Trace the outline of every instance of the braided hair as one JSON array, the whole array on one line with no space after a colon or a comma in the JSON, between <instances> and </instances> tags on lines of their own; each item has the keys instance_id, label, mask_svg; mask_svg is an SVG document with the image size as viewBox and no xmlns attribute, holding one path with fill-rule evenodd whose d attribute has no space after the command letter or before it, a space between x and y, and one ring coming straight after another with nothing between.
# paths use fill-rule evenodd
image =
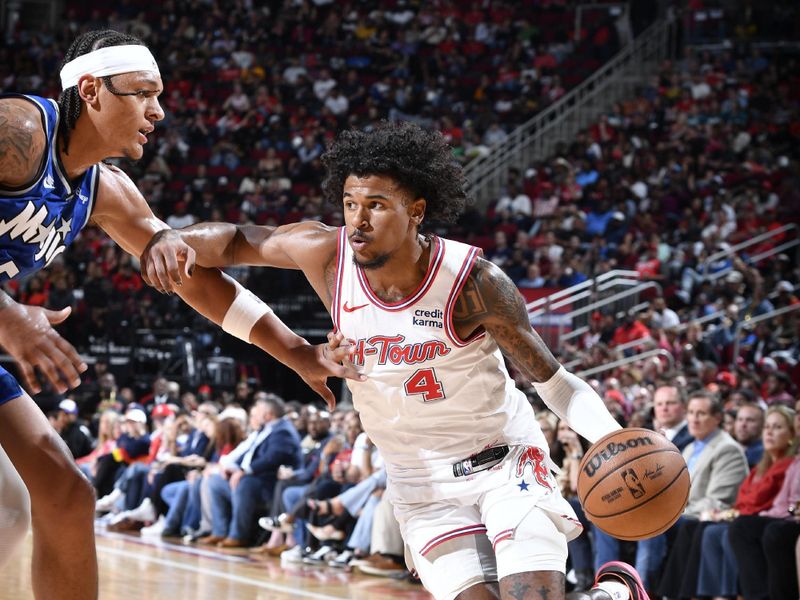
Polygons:
<instances>
[{"instance_id":1,"label":"braided hair","mask_svg":"<svg viewBox=\"0 0 800 600\"><path fill-rule=\"evenodd\" d=\"M111 30L94 30L83 34L75 39L65 54L61 67L78 57L104 47L124 45L145 45L143 41L134 36ZM58 99L59 109L61 115L58 134L62 140L64 153L68 154L70 136L71 132L75 127L82 110L82 102L76 85L63 90ZM104 84L111 93L123 95L115 89L111 80L111 76L100 77Z\"/></svg>"}]
</instances>

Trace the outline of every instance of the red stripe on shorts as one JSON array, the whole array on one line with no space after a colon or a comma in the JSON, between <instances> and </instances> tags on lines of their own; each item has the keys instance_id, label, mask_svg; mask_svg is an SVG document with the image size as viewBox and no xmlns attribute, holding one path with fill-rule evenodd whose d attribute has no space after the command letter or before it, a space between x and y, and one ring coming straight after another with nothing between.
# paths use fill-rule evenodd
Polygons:
<instances>
[{"instance_id":1,"label":"red stripe on shorts","mask_svg":"<svg viewBox=\"0 0 800 600\"><path fill-rule=\"evenodd\" d=\"M474 535L482 533L486 533L486 526L479 524L464 527L447 532L433 538L423 546L420 552L421 555L424 556L437 546L449 540L468 535Z\"/></svg>"}]
</instances>

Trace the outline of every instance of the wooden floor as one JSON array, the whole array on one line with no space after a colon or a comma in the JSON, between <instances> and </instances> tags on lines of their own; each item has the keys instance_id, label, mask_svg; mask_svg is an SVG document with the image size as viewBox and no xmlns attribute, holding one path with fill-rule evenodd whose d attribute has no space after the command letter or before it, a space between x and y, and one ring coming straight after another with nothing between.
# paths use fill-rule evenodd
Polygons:
<instances>
[{"instance_id":1,"label":"wooden floor","mask_svg":"<svg viewBox=\"0 0 800 600\"><path fill-rule=\"evenodd\" d=\"M394 580L347 573L327 567L281 565L278 559L253 560L243 553L224 554L195 547L148 540L128 535L98 532L97 545L100 570L100 600L158 599L179 600L279 600L302 599L333 600L344 599L367 600L388 599L429 600L430 596L420 586ZM30 573L31 536L8 565L0 571L0 600L32 600Z\"/></svg>"}]
</instances>

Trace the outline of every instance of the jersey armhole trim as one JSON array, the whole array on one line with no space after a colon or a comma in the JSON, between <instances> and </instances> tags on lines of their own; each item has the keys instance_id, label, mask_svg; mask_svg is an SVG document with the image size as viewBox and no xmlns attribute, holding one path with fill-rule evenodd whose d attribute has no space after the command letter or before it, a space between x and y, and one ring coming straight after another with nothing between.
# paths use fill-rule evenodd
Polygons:
<instances>
[{"instance_id":1,"label":"jersey armhole trim","mask_svg":"<svg viewBox=\"0 0 800 600\"><path fill-rule=\"evenodd\" d=\"M453 309L456 300L461 292L474 265L479 255L479 249L475 247L471 248L464 261L452 289L450 296L447 301L444 320L445 324L445 330L448 337L457 347L464 347L474 342L483 338L486 334L485 330L481 330L476 333L474 332L467 340L462 340L456 332L453 322Z\"/></svg>"},{"instance_id":2,"label":"jersey armhole trim","mask_svg":"<svg viewBox=\"0 0 800 600\"><path fill-rule=\"evenodd\" d=\"M340 330L340 305L342 281L344 276L345 238L345 227L340 227L337 243L337 252L335 282L335 286L332 298L331 315L334 326L334 331L337 332Z\"/></svg>"}]
</instances>

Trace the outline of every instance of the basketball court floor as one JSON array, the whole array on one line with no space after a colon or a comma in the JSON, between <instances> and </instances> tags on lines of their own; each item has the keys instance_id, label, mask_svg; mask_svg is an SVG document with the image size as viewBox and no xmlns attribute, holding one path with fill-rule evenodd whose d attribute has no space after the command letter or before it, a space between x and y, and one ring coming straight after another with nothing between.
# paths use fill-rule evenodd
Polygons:
<instances>
[{"instance_id":1,"label":"basketball court floor","mask_svg":"<svg viewBox=\"0 0 800 600\"><path fill-rule=\"evenodd\" d=\"M144 539L132 535L97 532L97 544L100 573L100 600L160 599L177 600L292 600L296 599L331 600L349 599L358 600L398 599L407 600L430 600L430 595L420 586L401 581L344 572L333 568L292 565L284 566L275 558L251 559L245 552L217 552L197 547ZM31 536L0 574L0 600L33 600L30 577Z\"/></svg>"}]
</instances>

